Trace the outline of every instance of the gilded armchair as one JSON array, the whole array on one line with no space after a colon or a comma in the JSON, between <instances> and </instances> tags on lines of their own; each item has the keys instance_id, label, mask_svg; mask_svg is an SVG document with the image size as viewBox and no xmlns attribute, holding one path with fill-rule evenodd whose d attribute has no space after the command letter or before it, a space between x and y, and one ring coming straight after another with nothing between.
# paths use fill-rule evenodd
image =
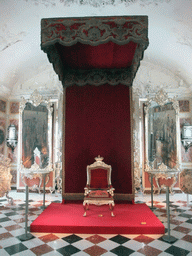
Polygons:
<instances>
[{"instance_id":1,"label":"gilded armchair","mask_svg":"<svg viewBox=\"0 0 192 256\"><path fill-rule=\"evenodd\" d=\"M89 205L90 204L99 205L97 206L104 205L109 205L109 207L111 211L111 216L115 216L113 213L114 204L115 206L113 195L114 197L114 189L111 184L111 174L112 170L111 166L106 164L102 161L104 159L103 158L99 156L95 158L96 161L92 164L87 166L87 183L85 189L83 205L85 211L83 216L86 216Z\"/></svg>"}]
</instances>

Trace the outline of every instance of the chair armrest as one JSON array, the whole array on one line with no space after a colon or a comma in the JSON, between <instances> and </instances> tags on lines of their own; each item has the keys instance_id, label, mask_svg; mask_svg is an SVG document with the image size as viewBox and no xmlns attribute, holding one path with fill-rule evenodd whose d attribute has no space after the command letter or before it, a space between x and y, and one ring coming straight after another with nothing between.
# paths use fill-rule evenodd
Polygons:
<instances>
[{"instance_id":1,"label":"chair armrest","mask_svg":"<svg viewBox=\"0 0 192 256\"><path fill-rule=\"evenodd\" d=\"M114 191L115 189L111 186L113 185L110 185L108 190L106 191L112 196L114 196Z\"/></svg>"},{"instance_id":2,"label":"chair armrest","mask_svg":"<svg viewBox=\"0 0 192 256\"><path fill-rule=\"evenodd\" d=\"M89 188L89 186L87 184L85 188L84 187L85 193L84 191L84 196L86 196L90 193Z\"/></svg>"}]
</instances>

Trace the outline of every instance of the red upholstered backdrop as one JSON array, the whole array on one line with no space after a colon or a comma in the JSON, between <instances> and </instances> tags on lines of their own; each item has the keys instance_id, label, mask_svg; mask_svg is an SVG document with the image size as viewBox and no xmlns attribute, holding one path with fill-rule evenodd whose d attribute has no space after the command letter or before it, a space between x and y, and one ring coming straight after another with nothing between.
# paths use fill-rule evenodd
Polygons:
<instances>
[{"instance_id":1,"label":"red upholstered backdrop","mask_svg":"<svg viewBox=\"0 0 192 256\"><path fill-rule=\"evenodd\" d=\"M59 44L55 44L63 61L65 68L69 67L73 69L82 69L105 68L123 68L131 66L137 44L131 41L129 43L124 45L120 45L110 42L96 46L87 45L87 44L76 43L75 45L68 47L64 47Z\"/></svg>"},{"instance_id":2,"label":"red upholstered backdrop","mask_svg":"<svg viewBox=\"0 0 192 256\"><path fill-rule=\"evenodd\" d=\"M66 92L65 143L65 193L83 193L86 182L86 166L93 163L96 156L101 155L106 163L112 165L112 183L116 193L132 194L131 165L131 141L130 108L129 87L123 85L113 86L106 84L101 86L92 86L88 85L80 87L81 86L73 86L67 87Z\"/></svg>"}]
</instances>

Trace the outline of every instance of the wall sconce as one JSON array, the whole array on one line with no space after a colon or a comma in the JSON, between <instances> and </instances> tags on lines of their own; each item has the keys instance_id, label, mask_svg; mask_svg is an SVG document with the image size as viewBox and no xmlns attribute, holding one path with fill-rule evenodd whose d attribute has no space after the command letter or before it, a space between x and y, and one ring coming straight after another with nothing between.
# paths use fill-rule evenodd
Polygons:
<instances>
[{"instance_id":1,"label":"wall sconce","mask_svg":"<svg viewBox=\"0 0 192 256\"><path fill-rule=\"evenodd\" d=\"M11 148L12 152L13 152L16 146L18 141L17 140L17 133L16 126L12 124L10 124L8 128L7 144L7 146Z\"/></svg>"},{"instance_id":2,"label":"wall sconce","mask_svg":"<svg viewBox=\"0 0 192 256\"><path fill-rule=\"evenodd\" d=\"M181 137L181 141L185 149L185 152L187 152L190 146L191 148L192 144L192 126L184 124L182 128Z\"/></svg>"}]
</instances>

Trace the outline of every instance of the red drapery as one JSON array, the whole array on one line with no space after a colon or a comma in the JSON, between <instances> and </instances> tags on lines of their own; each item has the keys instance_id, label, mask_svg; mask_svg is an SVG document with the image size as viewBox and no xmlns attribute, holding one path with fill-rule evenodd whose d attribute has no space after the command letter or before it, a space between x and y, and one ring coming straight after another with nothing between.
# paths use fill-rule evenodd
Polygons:
<instances>
[{"instance_id":1,"label":"red drapery","mask_svg":"<svg viewBox=\"0 0 192 256\"><path fill-rule=\"evenodd\" d=\"M112 166L112 183L116 193L132 194L131 160L131 135L130 112L130 88L124 85L112 86L106 84L98 87L88 85L83 87L73 86L67 88L66 91L65 139L65 193L83 193L86 182L86 166L93 163L96 156L100 155L104 157L104 161Z\"/></svg>"},{"instance_id":2,"label":"red drapery","mask_svg":"<svg viewBox=\"0 0 192 256\"><path fill-rule=\"evenodd\" d=\"M57 48L61 57L63 64L65 68L80 69L106 68L126 68L131 66L137 44L131 41L127 44L123 45L118 45L112 42L110 42L96 46L86 45L79 43L69 47L64 47L57 43Z\"/></svg>"}]
</instances>

